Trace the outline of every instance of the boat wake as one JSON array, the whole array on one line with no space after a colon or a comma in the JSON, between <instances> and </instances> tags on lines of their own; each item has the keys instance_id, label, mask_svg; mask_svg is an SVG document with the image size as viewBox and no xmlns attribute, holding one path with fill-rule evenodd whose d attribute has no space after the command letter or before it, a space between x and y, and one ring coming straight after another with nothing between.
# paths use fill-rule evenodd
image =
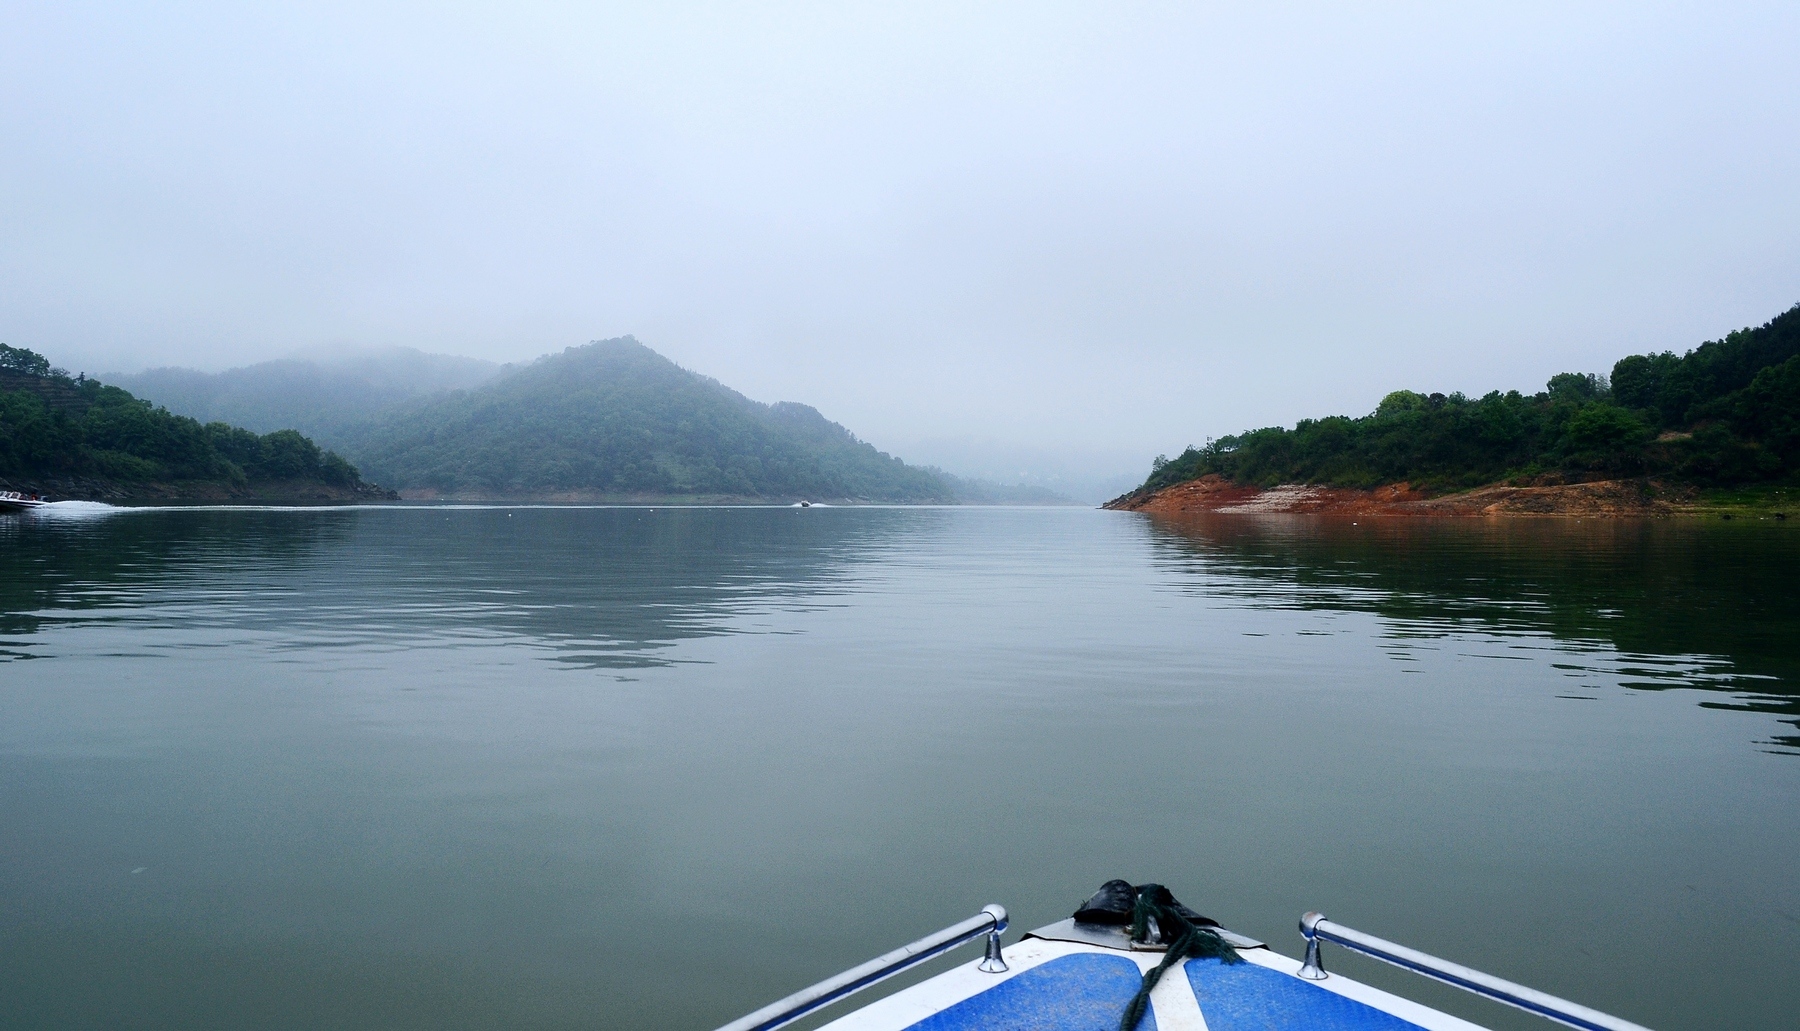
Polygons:
<instances>
[{"instance_id":1,"label":"boat wake","mask_svg":"<svg viewBox=\"0 0 1800 1031\"><path fill-rule=\"evenodd\" d=\"M99 502L76 500L51 502L30 511L31 515L37 518L70 519L84 519L101 518L130 511L131 509Z\"/></svg>"}]
</instances>

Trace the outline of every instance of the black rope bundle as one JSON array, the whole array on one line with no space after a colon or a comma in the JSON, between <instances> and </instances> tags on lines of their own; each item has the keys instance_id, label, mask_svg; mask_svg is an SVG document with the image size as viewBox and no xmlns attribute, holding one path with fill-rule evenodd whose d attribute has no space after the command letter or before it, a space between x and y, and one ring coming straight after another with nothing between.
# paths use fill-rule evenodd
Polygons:
<instances>
[{"instance_id":1,"label":"black rope bundle","mask_svg":"<svg viewBox=\"0 0 1800 1031\"><path fill-rule=\"evenodd\" d=\"M1150 994L1167 970L1190 958L1211 958L1228 965L1245 962L1235 949L1216 932L1217 923L1181 905L1167 888L1158 884L1131 885L1123 881L1112 881L1103 886L1076 914L1076 920L1090 923L1129 924L1131 942L1167 944L1167 950L1160 964L1143 974L1141 985L1121 1018L1120 1031L1135 1031L1148 1006Z\"/></svg>"}]
</instances>

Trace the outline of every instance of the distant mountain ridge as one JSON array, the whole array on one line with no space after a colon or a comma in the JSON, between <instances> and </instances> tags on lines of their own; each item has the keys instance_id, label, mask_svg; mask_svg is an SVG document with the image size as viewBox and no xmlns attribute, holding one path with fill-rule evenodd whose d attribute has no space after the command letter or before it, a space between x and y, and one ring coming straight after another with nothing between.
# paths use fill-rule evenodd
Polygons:
<instances>
[{"instance_id":1,"label":"distant mountain ridge","mask_svg":"<svg viewBox=\"0 0 1800 1031\"><path fill-rule=\"evenodd\" d=\"M101 379L203 423L221 421L263 432L292 428L335 447L350 427L369 422L377 412L417 397L476 387L502 374L505 368L497 363L466 357L428 353L411 348L395 347L335 355L322 360L280 359L214 373L168 366L133 374L106 374Z\"/></svg>"},{"instance_id":2,"label":"distant mountain ridge","mask_svg":"<svg viewBox=\"0 0 1800 1031\"><path fill-rule=\"evenodd\" d=\"M416 497L521 498L711 498L755 501L806 498L907 503L1070 505L1071 499L1046 487L957 477L932 466L909 465L870 446L805 404L760 404L703 375L683 369L629 336L565 350L530 363L507 365L398 347L332 355L318 360L284 359L213 373L174 367L106 377L171 412L204 421L227 421L259 430L296 429L341 452Z\"/></svg>"},{"instance_id":3,"label":"distant mountain ridge","mask_svg":"<svg viewBox=\"0 0 1800 1031\"><path fill-rule=\"evenodd\" d=\"M343 444L364 469L407 492L459 496L600 498L663 497L838 500L892 502L955 502L958 490L948 477L884 454L805 404L756 402L708 377L686 370L630 337L620 337L545 356L482 387L408 402L345 434Z\"/></svg>"}]
</instances>

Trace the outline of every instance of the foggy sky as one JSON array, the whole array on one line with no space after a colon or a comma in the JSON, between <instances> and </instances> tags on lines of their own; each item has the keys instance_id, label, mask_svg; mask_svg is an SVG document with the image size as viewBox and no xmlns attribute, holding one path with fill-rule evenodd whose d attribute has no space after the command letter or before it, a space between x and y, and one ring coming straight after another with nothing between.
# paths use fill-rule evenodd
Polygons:
<instances>
[{"instance_id":1,"label":"foggy sky","mask_svg":"<svg viewBox=\"0 0 1800 1031\"><path fill-rule=\"evenodd\" d=\"M328 346L398 344L509 361L625 333L762 401L804 400L878 445L919 461L963 448L1022 465L1032 453L1142 474L1151 456L1214 436L1312 415L1367 413L1386 390L1536 390L1555 371L1604 371L1630 351L1687 348L1800 302L1800 5L1499 4L1483 15L1455 5L753 5L147 4L0 3L0 339L90 372L175 364L217 369Z\"/></svg>"}]
</instances>

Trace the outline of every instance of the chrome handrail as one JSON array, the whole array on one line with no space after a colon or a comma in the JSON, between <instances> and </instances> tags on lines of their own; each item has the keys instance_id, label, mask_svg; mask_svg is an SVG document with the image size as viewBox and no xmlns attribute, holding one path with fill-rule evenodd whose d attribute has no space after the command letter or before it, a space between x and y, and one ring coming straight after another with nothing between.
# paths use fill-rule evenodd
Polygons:
<instances>
[{"instance_id":1,"label":"chrome handrail","mask_svg":"<svg viewBox=\"0 0 1800 1031\"><path fill-rule=\"evenodd\" d=\"M979 914L804 989L723 1026L717 1031L769 1031L791 1022L809 1013L983 935L988 936L986 954L978 968L991 974L1007 971L1000 944L1000 934L1009 926L1005 908L996 904L986 906Z\"/></svg>"},{"instance_id":2,"label":"chrome handrail","mask_svg":"<svg viewBox=\"0 0 1800 1031\"><path fill-rule=\"evenodd\" d=\"M1311 980L1323 980L1330 976L1323 968L1319 945L1321 940L1330 941L1400 967L1585 1031L1650 1031L1643 1026L1458 964L1337 924L1317 912L1308 912L1300 919L1300 930L1307 942L1305 960L1297 976Z\"/></svg>"}]
</instances>

